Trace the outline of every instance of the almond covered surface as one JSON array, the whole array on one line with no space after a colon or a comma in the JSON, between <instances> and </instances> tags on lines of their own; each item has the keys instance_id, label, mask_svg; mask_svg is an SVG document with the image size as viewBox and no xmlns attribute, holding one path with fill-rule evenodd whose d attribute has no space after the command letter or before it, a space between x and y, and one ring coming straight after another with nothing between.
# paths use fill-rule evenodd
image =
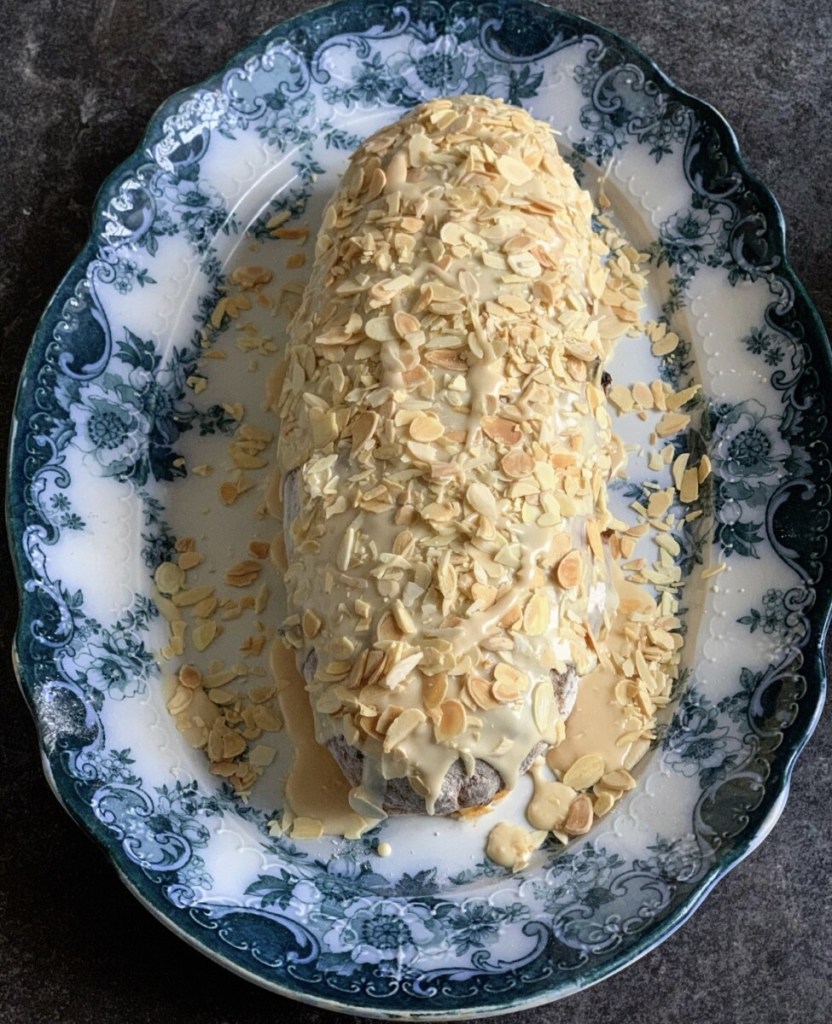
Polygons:
<instances>
[{"instance_id":1,"label":"almond covered surface","mask_svg":"<svg viewBox=\"0 0 832 1024\"><path fill-rule=\"evenodd\" d=\"M643 280L629 258L611 254L601 233L593 229L593 204L560 156L549 128L521 110L482 96L429 102L367 140L353 157L338 191L324 213L311 276L290 331L287 359L272 389L281 426L277 449L284 535L276 557L284 571L289 609L282 631L306 680L318 743L327 744L352 784L351 805L368 820L406 809L444 814L489 804L500 791L512 788L537 755L559 745L580 679L610 661L604 646L619 602L612 567L628 527L609 511L607 485L625 459L607 409L602 369L616 340L637 321ZM654 661L669 662L679 646L671 639Z\"/></svg>"}]
</instances>

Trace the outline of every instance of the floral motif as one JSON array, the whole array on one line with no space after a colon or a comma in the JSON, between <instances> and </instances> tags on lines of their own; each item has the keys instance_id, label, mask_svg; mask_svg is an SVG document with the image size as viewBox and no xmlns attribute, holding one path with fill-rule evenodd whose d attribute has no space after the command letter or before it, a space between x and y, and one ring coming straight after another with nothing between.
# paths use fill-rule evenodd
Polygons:
<instances>
[{"instance_id":1,"label":"floral motif","mask_svg":"<svg viewBox=\"0 0 832 1024\"><path fill-rule=\"evenodd\" d=\"M145 641L151 622L159 615L155 602L141 595L136 595L131 609L126 612L111 626L106 627L86 615L83 610L84 599L82 591L66 597L66 605L72 618L72 637L61 653L61 665L66 678L82 685L98 709L106 697L117 700L133 697L143 691L155 668L155 660Z\"/></svg>"},{"instance_id":2,"label":"floral motif","mask_svg":"<svg viewBox=\"0 0 832 1024\"><path fill-rule=\"evenodd\" d=\"M335 954L348 954L351 960L358 964L387 962L400 966L409 966L420 956L435 952L441 937L441 929L428 906L411 901L377 900L362 897L343 908L343 915L331 920L330 927L323 933L322 942L324 948Z\"/></svg>"},{"instance_id":3,"label":"floral motif","mask_svg":"<svg viewBox=\"0 0 832 1024\"><path fill-rule=\"evenodd\" d=\"M720 720L720 708L693 687L686 694L663 739L664 762L675 771L687 777L698 775L704 786L709 785L715 777L724 774L739 763L742 744L733 734L729 726Z\"/></svg>"},{"instance_id":4,"label":"floral motif","mask_svg":"<svg viewBox=\"0 0 832 1024\"><path fill-rule=\"evenodd\" d=\"M774 334L764 329L755 328L740 341L753 355L761 355L768 366L775 367L780 365L786 354L786 340L784 336Z\"/></svg>"},{"instance_id":5,"label":"floral motif","mask_svg":"<svg viewBox=\"0 0 832 1024\"><path fill-rule=\"evenodd\" d=\"M727 555L736 554L758 557L758 545L763 541L762 528L766 507L772 495L787 476L787 466L792 453L791 445L784 434L779 417L769 414L763 405L754 398L732 406L725 404L712 407L709 416L711 435L709 449L713 467L714 510L716 519L715 536Z\"/></svg>"},{"instance_id":6,"label":"floral motif","mask_svg":"<svg viewBox=\"0 0 832 1024\"><path fill-rule=\"evenodd\" d=\"M751 633L755 632L759 627L763 633L768 634L778 633L784 635L790 630L787 624L788 612L785 606L783 589L771 588L762 595L762 611L752 607L749 613L737 620L740 624L747 625Z\"/></svg>"},{"instance_id":7,"label":"floral motif","mask_svg":"<svg viewBox=\"0 0 832 1024\"><path fill-rule=\"evenodd\" d=\"M416 38L412 39L408 47L406 56L400 63L403 69L412 69L424 89L428 90L428 95L442 96L457 92L468 79L469 71L479 55L477 48L469 44L460 44L454 35L445 34L427 42Z\"/></svg>"},{"instance_id":8,"label":"floral motif","mask_svg":"<svg viewBox=\"0 0 832 1024\"><path fill-rule=\"evenodd\" d=\"M93 456L106 476L126 476L146 454L151 421L134 389L112 374L104 374L101 378L80 387L77 401L70 403L68 411L75 425L75 444L83 451Z\"/></svg>"}]
</instances>

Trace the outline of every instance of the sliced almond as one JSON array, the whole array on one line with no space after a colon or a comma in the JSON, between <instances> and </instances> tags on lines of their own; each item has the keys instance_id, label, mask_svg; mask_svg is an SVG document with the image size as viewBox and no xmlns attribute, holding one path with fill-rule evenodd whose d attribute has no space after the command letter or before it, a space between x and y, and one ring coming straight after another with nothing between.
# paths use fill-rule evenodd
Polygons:
<instances>
[{"instance_id":1,"label":"sliced almond","mask_svg":"<svg viewBox=\"0 0 832 1024\"><path fill-rule=\"evenodd\" d=\"M320 631L322 625L322 621L315 611L311 609L306 609L303 614L302 619L302 629L304 637L311 639L317 636Z\"/></svg>"},{"instance_id":2,"label":"sliced almond","mask_svg":"<svg viewBox=\"0 0 832 1024\"><path fill-rule=\"evenodd\" d=\"M154 580L157 589L162 595L169 596L176 594L182 586L185 580L185 573L180 565L169 561L161 562L157 568L154 575Z\"/></svg>"},{"instance_id":3,"label":"sliced almond","mask_svg":"<svg viewBox=\"0 0 832 1024\"><path fill-rule=\"evenodd\" d=\"M522 430L518 424L505 418L496 416L484 416L481 421L483 433L491 439L499 443L511 446L518 444L522 438Z\"/></svg>"},{"instance_id":4,"label":"sliced almond","mask_svg":"<svg viewBox=\"0 0 832 1024\"><path fill-rule=\"evenodd\" d=\"M505 662L501 662L496 667L494 672L495 680L491 690L495 699L502 703L512 703L522 697L528 689L530 682L528 675Z\"/></svg>"},{"instance_id":5,"label":"sliced almond","mask_svg":"<svg viewBox=\"0 0 832 1024\"><path fill-rule=\"evenodd\" d=\"M226 583L231 586L242 588L251 585L261 573L263 567L261 562L253 560L245 560L238 563L226 570L225 577Z\"/></svg>"},{"instance_id":6,"label":"sliced almond","mask_svg":"<svg viewBox=\"0 0 832 1024\"><path fill-rule=\"evenodd\" d=\"M441 742L452 739L464 732L467 724L467 714L464 706L459 700L451 699L443 702L439 709L440 713L439 721L435 726L435 732L437 741Z\"/></svg>"},{"instance_id":7,"label":"sliced almond","mask_svg":"<svg viewBox=\"0 0 832 1024\"><path fill-rule=\"evenodd\" d=\"M500 702L494 698L491 691L493 686L488 680L481 676L477 675L470 675L466 681L466 688L474 703L478 707L484 710L491 710L500 706Z\"/></svg>"},{"instance_id":8,"label":"sliced almond","mask_svg":"<svg viewBox=\"0 0 832 1024\"><path fill-rule=\"evenodd\" d=\"M554 691L552 685L548 681L537 684L533 692L532 705L534 721L540 734L545 734L551 729L555 715L555 706Z\"/></svg>"},{"instance_id":9,"label":"sliced almond","mask_svg":"<svg viewBox=\"0 0 832 1024\"><path fill-rule=\"evenodd\" d=\"M585 794L581 794L571 804L563 829L569 835L576 836L586 834L592 826L594 816L592 799Z\"/></svg>"},{"instance_id":10,"label":"sliced almond","mask_svg":"<svg viewBox=\"0 0 832 1024\"><path fill-rule=\"evenodd\" d=\"M533 179L534 173L523 161L515 157L509 155L505 155L498 158L496 162L496 167L501 176L511 184L519 186L526 184Z\"/></svg>"},{"instance_id":11,"label":"sliced almond","mask_svg":"<svg viewBox=\"0 0 832 1024\"><path fill-rule=\"evenodd\" d=\"M449 349L433 349L424 353L423 357L423 361L431 365L460 372L468 370L468 364L460 354L453 350Z\"/></svg>"},{"instance_id":12,"label":"sliced almond","mask_svg":"<svg viewBox=\"0 0 832 1024\"><path fill-rule=\"evenodd\" d=\"M417 633L417 628L415 622L401 600L397 599L393 604L392 611L394 617L399 628L404 635L411 635Z\"/></svg>"},{"instance_id":13,"label":"sliced almond","mask_svg":"<svg viewBox=\"0 0 832 1024\"><path fill-rule=\"evenodd\" d=\"M551 609L548 597L544 591L537 591L530 599L526 606L523 616L523 628L525 633L530 636L539 636L544 634L548 628L551 620Z\"/></svg>"},{"instance_id":14,"label":"sliced almond","mask_svg":"<svg viewBox=\"0 0 832 1024\"><path fill-rule=\"evenodd\" d=\"M606 773L601 777L600 781L607 789L626 791L632 790L636 786L636 782L632 775L625 769L621 768Z\"/></svg>"},{"instance_id":15,"label":"sliced almond","mask_svg":"<svg viewBox=\"0 0 832 1024\"><path fill-rule=\"evenodd\" d=\"M442 672L437 674L423 677L422 690L422 698L425 708L432 710L440 707L446 697L448 688L448 678L446 673Z\"/></svg>"},{"instance_id":16,"label":"sliced almond","mask_svg":"<svg viewBox=\"0 0 832 1024\"><path fill-rule=\"evenodd\" d=\"M564 784L570 786L576 790L584 790L598 782L604 773L605 766L603 757L598 753L583 755L575 761L563 777Z\"/></svg>"},{"instance_id":17,"label":"sliced almond","mask_svg":"<svg viewBox=\"0 0 832 1024\"><path fill-rule=\"evenodd\" d=\"M371 410L360 413L352 422L352 450L354 454L365 445L376 433L380 420L379 414Z\"/></svg>"},{"instance_id":18,"label":"sliced almond","mask_svg":"<svg viewBox=\"0 0 832 1024\"><path fill-rule=\"evenodd\" d=\"M468 488L466 492L466 499L468 503L474 510L493 522L497 519L497 508L496 501L492 492L486 485L480 482L474 482Z\"/></svg>"},{"instance_id":19,"label":"sliced almond","mask_svg":"<svg viewBox=\"0 0 832 1024\"><path fill-rule=\"evenodd\" d=\"M615 804L615 799L610 792L605 790L599 793L595 798L593 802L593 808L594 816L599 818L604 816L612 809Z\"/></svg>"},{"instance_id":20,"label":"sliced almond","mask_svg":"<svg viewBox=\"0 0 832 1024\"><path fill-rule=\"evenodd\" d=\"M580 552L576 550L572 550L559 561L556 571L556 578L559 585L565 589L570 589L576 586L580 583L582 576L582 560Z\"/></svg>"},{"instance_id":21,"label":"sliced almond","mask_svg":"<svg viewBox=\"0 0 832 1024\"><path fill-rule=\"evenodd\" d=\"M679 491L680 500L686 504L694 503L699 497L699 483L698 468L692 467L685 470L682 477L682 482Z\"/></svg>"},{"instance_id":22,"label":"sliced almond","mask_svg":"<svg viewBox=\"0 0 832 1024\"><path fill-rule=\"evenodd\" d=\"M391 611L387 611L382 614L379 620L377 628L377 636L379 640L386 641L397 641L403 639L404 635L395 618Z\"/></svg>"},{"instance_id":23,"label":"sliced almond","mask_svg":"<svg viewBox=\"0 0 832 1024\"><path fill-rule=\"evenodd\" d=\"M415 316L399 309L393 316L393 324L396 331L401 338L405 339L409 335L421 330L421 323Z\"/></svg>"},{"instance_id":24,"label":"sliced almond","mask_svg":"<svg viewBox=\"0 0 832 1024\"><path fill-rule=\"evenodd\" d=\"M433 415L421 414L412 420L408 428L410 436L415 440L421 442L431 442L440 438L444 432L444 427L438 418Z\"/></svg>"},{"instance_id":25,"label":"sliced almond","mask_svg":"<svg viewBox=\"0 0 832 1024\"><path fill-rule=\"evenodd\" d=\"M500 466L504 474L511 479L521 479L529 476L534 472L535 462L531 455L523 451L511 451L502 458L500 462Z\"/></svg>"},{"instance_id":26,"label":"sliced almond","mask_svg":"<svg viewBox=\"0 0 832 1024\"><path fill-rule=\"evenodd\" d=\"M587 539L590 549L597 559L602 559L604 554L603 543L600 530L595 520L589 520L586 527Z\"/></svg>"},{"instance_id":27,"label":"sliced almond","mask_svg":"<svg viewBox=\"0 0 832 1024\"><path fill-rule=\"evenodd\" d=\"M197 651L204 651L214 640L220 634L220 626L214 620L205 620L198 623L192 630L192 641Z\"/></svg>"},{"instance_id":28,"label":"sliced almond","mask_svg":"<svg viewBox=\"0 0 832 1024\"><path fill-rule=\"evenodd\" d=\"M388 728L385 737L383 746L384 752L388 753L397 746L419 726L426 721L426 716L420 708L408 708L400 714Z\"/></svg>"}]
</instances>

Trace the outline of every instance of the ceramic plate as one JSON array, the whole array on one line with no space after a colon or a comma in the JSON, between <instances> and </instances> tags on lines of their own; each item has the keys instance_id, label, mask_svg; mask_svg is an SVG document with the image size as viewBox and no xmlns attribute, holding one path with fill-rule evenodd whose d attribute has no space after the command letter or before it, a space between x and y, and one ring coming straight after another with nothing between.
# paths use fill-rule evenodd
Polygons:
<instances>
[{"instance_id":1,"label":"ceramic plate","mask_svg":"<svg viewBox=\"0 0 832 1024\"><path fill-rule=\"evenodd\" d=\"M781 215L770 193L744 169L731 130L711 108L681 92L634 47L587 21L532 3L456 4L405 0L394 6L347 1L280 24L205 83L175 96L156 114L138 151L105 183L95 207L92 236L45 312L25 367L15 415L9 514L23 602L16 657L22 686L38 721L47 775L61 802L102 845L136 896L183 938L237 972L284 995L369 1016L450 1018L497 1013L565 996L622 968L673 933L725 872L761 840L782 810L794 761L815 725L824 690L821 642L830 601L825 534L829 518L828 344L810 302L787 263ZM664 320L682 339L674 353L656 361L638 340L612 366L615 377L703 385L694 428L676 443L714 464L698 518L682 533L687 637L682 685L633 791L584 838L540 850L527 870L513 875L485 860L482 841L491 823L398 819L359 840L295 842L268 832L279 802L268 772L245 804L184 741L165 707L165 688L153 654L166 638L152 599L152 571L187 534L216 560L246 551L262 478L230 508L216 500L237 402L260 424L263 380L282 343L282 314L254 308L274 343L245 347L238 319L214 314L228 273L239 264L264 263L275 269L274 296L301 285L303 238L273 238L274 215L313 231L351 151L366 135L423 99L465 92L499 95L549 121L582 184L595 190L602 175L619 225L652 258L647 315ZM625 508L653 478L642 457L633 456L630 480L617 496ZM217 656L232 657L247 619L226 625ZM229 353L224 362L200 359L206 337ZM650 425L635 423L632 441L645 440ZM725 572L703 579L703 568L725 562ZM390 858L375 855L381 838L393 846ZM212 477L193 472L199 464L215 466Z\"/></svg>"}]
</instances>

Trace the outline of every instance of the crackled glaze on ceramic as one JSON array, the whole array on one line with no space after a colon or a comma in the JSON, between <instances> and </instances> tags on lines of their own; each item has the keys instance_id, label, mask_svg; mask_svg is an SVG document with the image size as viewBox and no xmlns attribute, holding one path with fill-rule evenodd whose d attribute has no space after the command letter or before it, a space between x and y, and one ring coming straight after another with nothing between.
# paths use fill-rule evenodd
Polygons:
<instances>
[{"instance_id":1,"label":"crackled glaze on ceramic","mask_svg":"<svg viewBox=\"0 0 832 1024\"><path fill-rule=\"evenodd\" d=\"M724 871L765 833L779 811L793 760L811 730L824 687L815 653L829 601L823 566L829 503L826 408L817 384L829 354L812 309L786 265L777 211L770 196L744 173L729 132L712 110L677 91L630 45L580 19L529 3L360 5L349 1L291 21L249 47L223 74L169 103L154 121L140 150L106 184L96 210L93 236L44 316L27 365L16 416L10 518L24 600L17 650L22 683L38 717L51 781L66 806L104 845L133 889L186 938L262 984L312 1002L378 1016L458 1016L506 1010L563 996L618 969L670 933ZM611 371L624 381L661 376L677 386L696 380L704 386L695 427L679 445L714 462L705 515L682 536L687 635L683 685L635 790L590 835L564 850L547 846L515 877L483 859L484 836L491 822L394 820L360 840L298 844L268 835L268 791L246 806L209 774L200 754L184 747L166 711L153 655L163 634L151 596L150 575L207 500L207 486L183 467L221 452L233 425L220 404L262 380L239 373L197 399L185 382L197 370L198 328L215 306L228 269L269 243L266 221L279 210L314 227L349 153L366 135L422 100L463 91L501 96L550 121L580 180L595 190L602 175L619 224L652 258L648 315L666 319L683 342L663 363L621 352ZM622 504L642 497L648 474L635 459L632 476L616 495ZM214 517L205 531L217 538L242 527ZM725 560L727 571L703 583L700 567ZM630 441L646 443L646 428L618 422ZM394 850L387 860L373 856L380 835ZM523 793L504 814L520 814Z\"/></svg>"}]
</instances>

